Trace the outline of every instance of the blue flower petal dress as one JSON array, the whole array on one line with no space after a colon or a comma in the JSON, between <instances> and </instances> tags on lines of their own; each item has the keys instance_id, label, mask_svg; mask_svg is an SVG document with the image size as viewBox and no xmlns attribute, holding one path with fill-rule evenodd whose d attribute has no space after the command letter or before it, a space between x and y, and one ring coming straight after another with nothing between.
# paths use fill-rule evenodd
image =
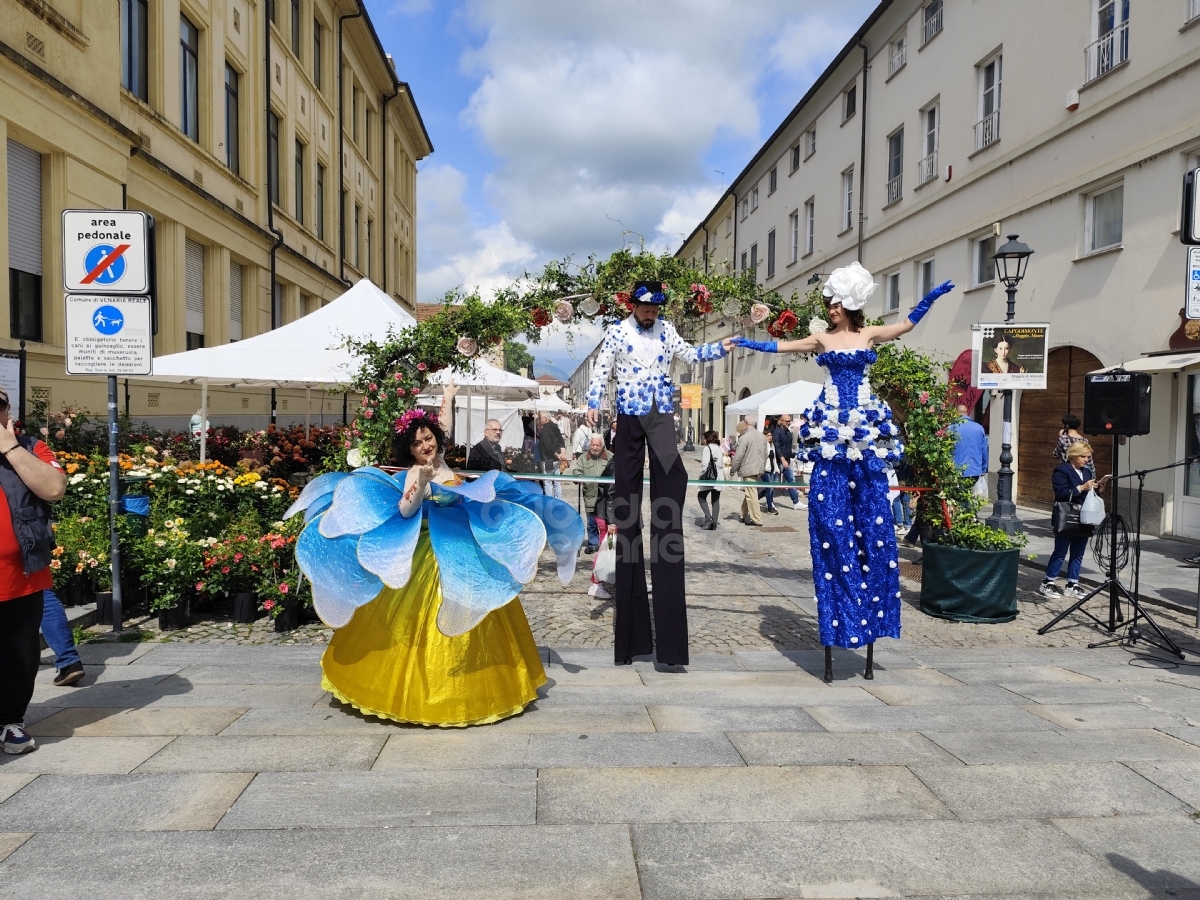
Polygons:
<instances>
[{"instance_id":1,"label":"blue flower petal dress","mask_svg":"<svg viewBox=\"0 0 1200 900\"><path fill-rule=\"evenodd\" d=\"M816 360L827 372L824 389L806 416L808 423L800 428L804 456L813 463L809 501L810 538L821 644L855 649L872 643L879 637L899 637L901 603L897 548L885 466L900 461L904 450L889 406L872 392L867 372L878 356L873 350L840 350L821 353Z\"/></svg>"}]
</instances>

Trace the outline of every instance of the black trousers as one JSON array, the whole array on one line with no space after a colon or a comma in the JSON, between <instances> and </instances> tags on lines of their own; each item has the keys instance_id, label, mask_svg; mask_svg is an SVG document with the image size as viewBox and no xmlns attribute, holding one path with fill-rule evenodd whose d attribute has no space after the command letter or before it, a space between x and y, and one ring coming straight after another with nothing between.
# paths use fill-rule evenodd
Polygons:
<instances>
[{"instance_id":1,"label":"black trousers","mask_svg":"<svg viewBox=\"0 0 1200 900\"><path fill-rule=\"evenodd\" d=\"M36 592L0 603L0 726L22 722L33 693L41 651L39 635L43 606L43 591Z\"/></svg>"},{"instance_id":2,"label":"black trousers","mask_svg":"<svg viewBox=\"0 0 1200 900\"><path fill-rule=\"evenodd\" d=\"M686 665L689 661L684 578L685 568L682 516L688 474L679 455L673 417L655 410L645 416L619 415L614 450L616 459L612 518L618 529L615 607L615 659L617 663L654 651L657 637L657 662L666 665ZM647 448L649 452L651 512L650 556L654 593L652 632L643 550L641 509L643 484L643 467Z\"/></svg>"}]
</instances>

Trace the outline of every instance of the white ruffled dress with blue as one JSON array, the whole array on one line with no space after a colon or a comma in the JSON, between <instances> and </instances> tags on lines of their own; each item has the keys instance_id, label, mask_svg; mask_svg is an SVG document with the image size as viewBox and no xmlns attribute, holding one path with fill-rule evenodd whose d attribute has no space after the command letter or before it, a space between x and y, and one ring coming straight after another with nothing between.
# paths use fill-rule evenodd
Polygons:
<instances>
[{"instance_id":1,"label":"white ruffled dress with blue","mask_svg":"<svg viewBox=\"0 0 1200 900\"><path fill-rule=\"evenodd\" d=\"M314 607L321 619L336 630L322 660L324 688L366 713L399 721L442 726L485 724L519 712L534 698L546 675L518 597L521 587L536 576L540 553L547 542L555 553L560 580L570 582L585 533L580 515L568 504L506 474L492 471L470 483L433 484L419 514L406 518L399 511L405 476L366 466L351 473L330 473L308 484L287 515L304 511L306 524L297 542L297 562L313 585Z\"/></svg>"},{"instance_id":2,"label":"white ruffled dress with blue","mask_svg":"<svg viewBox=\"0 0 1200 900\"><path fill-rule=\"evenodd\" d=\"M897 463L904 455L899 430L886 403L872 392L867 372L878 356L873 350L840 350L821 353L816 361L828 372L824 387L799 432L805 446L800 455L814 463L809 494L809 528L821 644L855 649L873 643L877 637L899 637L901 600L894 521L888 498L887 465Z\"/></svg>"}]
</instances>

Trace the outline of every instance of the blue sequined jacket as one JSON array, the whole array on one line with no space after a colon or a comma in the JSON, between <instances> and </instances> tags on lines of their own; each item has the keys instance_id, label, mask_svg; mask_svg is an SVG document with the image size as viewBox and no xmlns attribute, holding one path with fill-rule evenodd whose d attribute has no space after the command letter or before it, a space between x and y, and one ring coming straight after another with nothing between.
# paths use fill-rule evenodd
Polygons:
<instances>
[{"instance_id":1,"label":"blue sequined jacket","mask_svg":"<svg viewBox=\"0 0 1200 900\"><path fill-rule=\"evenodd\" d=\"M608 327L593 370L588 395L588 408L599 408L604 398L604 391L614 367L617 381L616 404L618 414L641 415L649 413L656 402L659 412L672 413L674 409L672 397L673 387L669 374L671 360L677 357L689 363L714 361L726 355L720 342L692 346L680 337L671 323L660 319L649 329L643 331L631 317Z\"/></svg>"}]
</instances>

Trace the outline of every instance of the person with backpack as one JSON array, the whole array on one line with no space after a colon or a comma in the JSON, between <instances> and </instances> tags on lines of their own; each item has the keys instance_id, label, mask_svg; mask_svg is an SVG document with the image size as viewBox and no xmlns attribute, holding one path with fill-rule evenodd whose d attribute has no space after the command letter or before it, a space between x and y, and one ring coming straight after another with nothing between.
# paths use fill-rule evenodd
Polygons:
<instances>
[{"instance_id":1,"label":"person with backpack","mask_svg":"<svg viewBox=\"0 0 1200 900\"><path fill-rule=\"evenodd\" d=\"M716 431L709 430L703 433L703 444L700 456L701 473L699 477L701 481L718 481L723 457L720 442L720 438ZM715 530L719 519L720 491L717 487L699 489L697 497L704 519L700 527L707 530Z\"/></svg>"}]
</instances>

